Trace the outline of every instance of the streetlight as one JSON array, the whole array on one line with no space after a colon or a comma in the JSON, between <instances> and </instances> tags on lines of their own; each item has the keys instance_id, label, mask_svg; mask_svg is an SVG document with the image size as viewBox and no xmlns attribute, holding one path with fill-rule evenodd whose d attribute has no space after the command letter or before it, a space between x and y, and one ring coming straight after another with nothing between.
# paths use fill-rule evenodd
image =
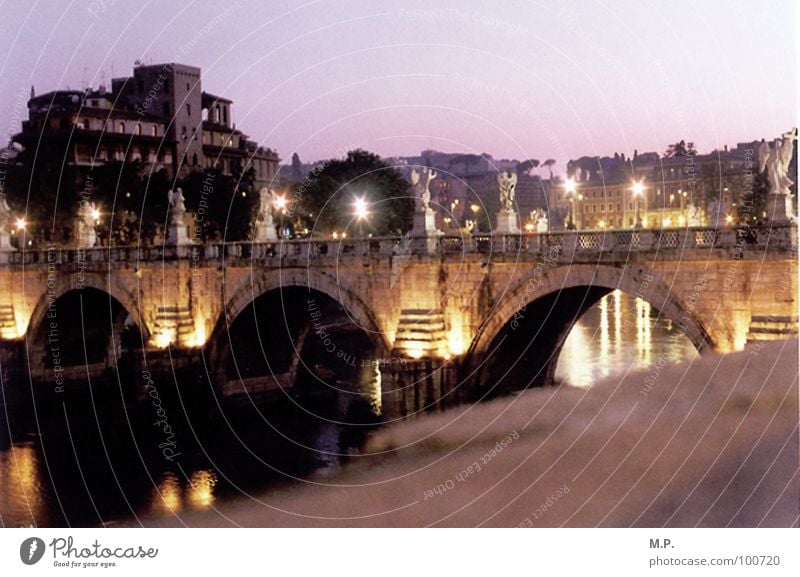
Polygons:
<instances>
[{"instance_id":1,"label":"streetlight","mask_svg":"<svg viewBox=\"0 0 800 577\"><path fill-rule=\"evenodd\" d=\"M20 217L21 218L17 218L15 223L17 230L21 232L25 230L27 223L25 219Z\"/></svg>"},{"instance_id":2,"label":"streetlight","mask_svg":"<svg viewBox=\"0 0 800 577\"><path fill-rule=\"evenodd\" d=\"M366 200L362 197L355 199L354 203L355 215L359 225L359 237L363 237L363 221L367 219L368 215L368 208Z\"/></svg>"},{"instance_id":3,"label":"streetlight","mask_svg":"<svg viewBox=\"0 0 800 577\"><path fill-rule=\"evenodd\" d=\"M565 190L569 203L568 212L567 230L575 230L574 215L574 210L575 194L577 187L576 181L572 178L567 178L565 182Z\"/></svg>"},{"instance_id":4,"label":"streetlight","mask_svg":"<svg viewBox=\"0 0 800 577\"><path fill-rule=\"evenodd\" d=\"M280 237L284 239L284 216L288 202L287 198L284 194L276 195L275 202L275 206L280 216Z\"/></svg>"},{"instance_id":5,"label":"streetlight","mask_svg":"<svg viewBox=\"0 0 800 577\"><path fill-rule=\"evenodd\" d=\"M636 211L635 218L635 228L642 228L643 225L641 213L640 198L643 194L644 190L644 184L640 181L635 181L633 184L631 189L633 193Z\"/></svg>"},{"instance_id":6,"label":"streetlight","mask_svg":"<svg viewBox=\"0 0 800 577\"><path fill-rule=\"evenodd\" d=\"M101 213L99 209L95 208L91 210L91 217L95 222L95 224L99 224L100 216L101 218Z\"/></svg>"}]
</instances>

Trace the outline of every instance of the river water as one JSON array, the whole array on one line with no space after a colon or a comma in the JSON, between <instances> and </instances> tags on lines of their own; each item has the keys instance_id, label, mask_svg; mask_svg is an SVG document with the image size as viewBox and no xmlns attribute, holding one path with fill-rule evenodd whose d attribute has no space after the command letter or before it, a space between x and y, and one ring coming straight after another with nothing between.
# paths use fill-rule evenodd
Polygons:
<instances>
[{"instance_id":1,"label":"river water","mask_svg":"<svg viewBox=\"0 0 800 577\"><path fill-rule=\"evenodd\" d=\"M380 423L379 388L374 376L357 385L310 395L283 395L263 405L245 403L235 407L190 406L179 396L159 399L176 436L165 440L163 427L153 425L153 406L124 404L113 390L87 392L36 411L0 405L0 526L97 526L146 515L177 515L189 511L207 510L234 496L257 493L271 487L296 486L337 470L351 455L357 453L367 434ZM697 355L689 340L645 302L616 291L603 298L579 320L566 341L556 369L556 380L586 388L597 380L644 368L662 359L677 361ZM159 449L159 445L170 447L172 454ZM178 453L171 461L164 457Z\"/></svg>"}]
</instances>

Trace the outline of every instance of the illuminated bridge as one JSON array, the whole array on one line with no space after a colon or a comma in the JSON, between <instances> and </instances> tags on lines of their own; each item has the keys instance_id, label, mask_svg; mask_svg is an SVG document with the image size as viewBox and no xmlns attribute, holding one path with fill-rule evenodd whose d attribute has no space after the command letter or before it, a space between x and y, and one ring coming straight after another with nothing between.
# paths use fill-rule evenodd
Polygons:
<instances>
[{"instance_id":1,"label":"illuminated bridge","mask_svg":"<svg viewBox=\"0 0 800 577\"><path fill-rule=\"evenodd\" d=\"M762 340L787 338L797 333L797 229L788 225L741 230L707 228L574 232L531 235L439 236L432 239L386 238L286 241L175 246L29 250L0 253L0 359L4 368L56 395L74 383L94 379L97 383L124 370L135 376L153 365L201 367L207 378L196 384L222 396L292 387L301 371L325 381L341 365L379 370L384 414L400 416L452 398L478 397L505 386L501 381L545 384L552 378L559 351L574 322L604 295L616 289L638 296L675 324L701 352L732 352Z\"/></svg>"}]
</instances>

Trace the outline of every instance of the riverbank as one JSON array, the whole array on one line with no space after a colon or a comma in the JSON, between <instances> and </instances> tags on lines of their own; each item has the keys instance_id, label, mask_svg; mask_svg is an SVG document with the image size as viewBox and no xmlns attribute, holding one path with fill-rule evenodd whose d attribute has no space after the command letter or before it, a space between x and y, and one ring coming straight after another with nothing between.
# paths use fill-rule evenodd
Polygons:
<instances>
[{"instance_id":1,"label":"riverbank","mask_svg":"<svg viewBox=\"0 0 800 577\"><path fill-rule=\"evenodd\" d=\"M702 357L674 365L658 363L647 370L604 381L586 390L568 387L533 390L512 397L423 417L379 430L368 443L365 453L336 475L288 488L214 504L205 512L139 519L145 526L527 526L540 527L643 526L774 527L797 526L800 497L798 485L798 340L767 343L737 354Z\"/></svg>"}]
</instances>

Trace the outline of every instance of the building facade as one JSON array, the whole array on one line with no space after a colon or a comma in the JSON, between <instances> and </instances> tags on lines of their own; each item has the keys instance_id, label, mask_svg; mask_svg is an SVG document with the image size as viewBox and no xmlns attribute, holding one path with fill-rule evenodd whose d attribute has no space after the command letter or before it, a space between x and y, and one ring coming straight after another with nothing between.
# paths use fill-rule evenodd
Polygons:
<instances>
[{"instance_id":1,"label":"building facade","mask_svg":"<svg viewBox=\"0 0 800 577\"><path fill-rule=\"evenodd\" d=\"M270 149L261 147L236 128L232 121L232 101L201 91L201 69L181 64L169 63L134 67L131 77L113 79L110 92L102 85L96 90L75 91L59 90L36 96L32 94L28 103L29 117L22 124L22 131L11 139L24 148L36 147L44 139L57 145L67 165L81 167L93 167L110 161L127 162L142 162L147 171L165 170L170 178L180 177L193 170L215 169L225 174L240 175L252 167L256 188L269 185L275 177L279 160L278 155Z\"/></svg>"}]
</instances>

